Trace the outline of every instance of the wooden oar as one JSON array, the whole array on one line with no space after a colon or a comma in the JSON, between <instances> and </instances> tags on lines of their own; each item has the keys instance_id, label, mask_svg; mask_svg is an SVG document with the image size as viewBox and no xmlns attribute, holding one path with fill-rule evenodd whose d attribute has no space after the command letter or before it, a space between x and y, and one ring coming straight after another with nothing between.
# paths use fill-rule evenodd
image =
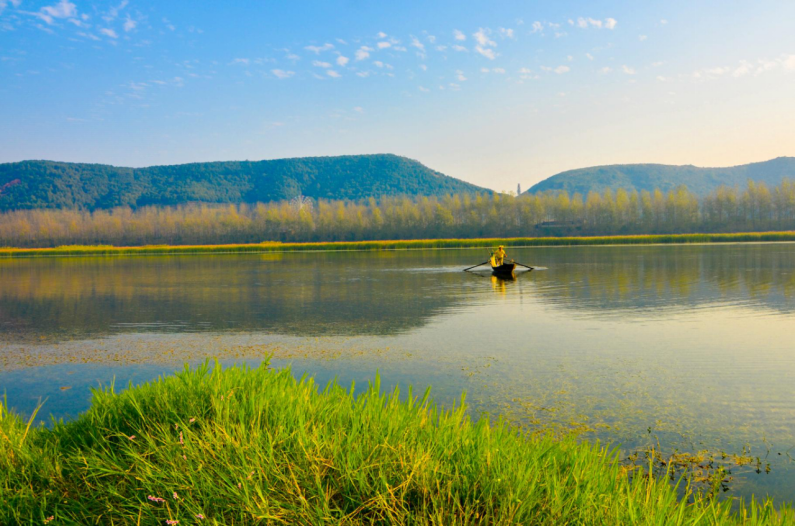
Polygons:
<instances>
[{"instance_id":1,"label":"wooden oar","mask_svg":"<svg viewBox=\"0 0 795 527\"><path fill-rule=\"evenodd\" d=\"M527 268L534 271L535 267L525 265L517 262L513 262L517 265Z\"/></svg>"},{"instance_id":2,"label":"wooden oar","mask_svg":"<svg viewBox=\"0 0 795 527\"><path fill-rule=\"evenodd\" d=\"M468 271L476 267L487 264L491 260L488 260L484 262L468 268L466 269L464 269L464 271Z\"/></svg>"}]
</instances>

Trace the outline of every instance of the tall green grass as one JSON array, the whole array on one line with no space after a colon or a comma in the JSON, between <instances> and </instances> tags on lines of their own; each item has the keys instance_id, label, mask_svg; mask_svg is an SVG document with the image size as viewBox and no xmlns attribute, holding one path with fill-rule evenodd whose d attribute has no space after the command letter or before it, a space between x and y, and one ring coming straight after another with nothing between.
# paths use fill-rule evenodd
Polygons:
<instances>
[{"instance_id":1,"label":"tall green grass","mask_svg":"<svg viewBox=\"0 0 795 527\"><path fill-rule=\"evenodd\" d=\"M91 409L72 422L54 424L50 429L33 426L0 408L0 524L164 524L169 521L196 524L793 524L795 516L788 505L777 510L771 502L743 504L733 510L731 502L704 498L690 492L683 481L677 489L665 481L623 468L617 461L617 454L596 444L527 436L503 422L470 421L463 405L443 410L422 396L382 393L377 380L358 396L334 383L320 391L310 378L297 379L287 370L210 367L206 365L115 394L112 388L94 391Z\"/></svg>"},{"instance_id":2,"label":"tall green grass","mask_svg":"<svg viewBox=\"0 0 795 527\"><path fill-rule=\"evenodd\" d=\"M107 245L89 246L64 246L52 248L25 249L15 248L0 248L0 257L65 256L140 255L149 255L247 253L317 251L366 251L447 248L476 248L501 246L512 247L599 245L679 244L700 243L773 242L795 241L795 231L778 232L690 234L569 237L505 238L395 240L340 242L318 242L296 243L265 242L258 244L198 245L167 245L120 247Z\"/></svg>"}]
</instances>

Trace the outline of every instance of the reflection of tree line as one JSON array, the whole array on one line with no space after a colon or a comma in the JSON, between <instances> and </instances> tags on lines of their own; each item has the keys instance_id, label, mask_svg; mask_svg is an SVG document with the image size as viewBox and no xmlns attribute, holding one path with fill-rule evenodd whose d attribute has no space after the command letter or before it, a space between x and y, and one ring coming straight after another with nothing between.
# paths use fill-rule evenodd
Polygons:
<instances>
[{"instance_id":1,"label":"reflection of tree line","mask_svg":"<svg viewBox=\"0 0 795 527\"><path fill-rule=\"evenodd\" d=\"M43 247L71 244L95 245L258 243L264 241L300 242L435 238L513 237L783 230L795 228L795 183L786 180L771 190L764 183L750 182L744 190L722 187L701 199L683 186L671 192L610 190L570 195L564 191L529 195L451 195L443 197L385 197L354 202L321 200L311 207L301 200L250 204L193 204L168 207L115 208L108 210L35 210L13 211L0 214L0 246Z\"/></svg>"},{"instance_id":2,"label":"reflection of tree line","mask_svg":"<svg viewBox=\"0 0 795 527\"><path fill-rule=\"evenodd\" d=\"M292 255L281 260L279 255L258 256L98 258L0 260L0 331L6 335L99 334L142 330L135 324L184 324L188 330L259 330L298 335L388 335L423 326L432 317L469 300L462 290L472 291L467 274L411 272L406 268L460 263L461 255L444 251L420 253L321 253ZM608 315L612 311L638 310L722 301L750 299L768 308L791 312L795 295L795 248L786 244L729 246L534 249L509 255L544 265L550 269L518 276L517 282L483 281L482 285L506 297L522 293L568 309ZM535 285L527 289L519 281ZM126 329L117 324L133 325Z\"/></svg>"},{"instance_id":3,"label":"reflection of tree line","mask_svg":"<svg viewBox=\"0 0 795 527\"><path fill-rule=\"evenodd\" d=\"M569 251L534 250L534 258L543 262L551 270L533 274L537 286L532 293L575 310L660 308L680 305L682 301L701 304L731 299L735 301L752 300L772 309L789 312L795 309L795 246L785 245L755 245L751 246L731 246L600 248L576 248Z\"/></svg>"},{"instance_id":4,"label":"reflection of tree line","mask_svg":"<svg viewBox=\"0 0 795 527\"><path fill-rule=\"evenodd\" d=\"M383 272L394 265L391 257L343 258L339 255L316 254L295 256L280 262L267 255L265 260L255 257L217 257L91 258L0 261L0 332L84 334L142 330L136 324L166 323L183 324L190 330L262 330L292 334L392 334L420 326L431 316L455 302L454 294L449 286L461 279L456 273ZM430 288L435 292L418 303L417 296ZM131 325L124 330L117 324Z\"/></svg>"}]
</instances>

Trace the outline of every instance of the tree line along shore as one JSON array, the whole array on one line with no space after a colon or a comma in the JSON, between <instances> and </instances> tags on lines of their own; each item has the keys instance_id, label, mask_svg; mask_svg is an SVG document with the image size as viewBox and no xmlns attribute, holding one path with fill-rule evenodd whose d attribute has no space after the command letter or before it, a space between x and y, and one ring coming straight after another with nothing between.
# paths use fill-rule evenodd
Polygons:
<instances>
[{"instance_id":1,"label":"tree line along shore","mask_svg":"<svg viewBox=\"0 0 795 527\"><path fill-rule=\"evenodd\" d=\"M83 210L52 209L18 210L0 213L0 247L30 248L69 245L111 245L120 246L175 245L258 244L264 241L285 243L351 242L383 240L485 238L541 238L679 234L692 233L734 233L795 230L795 183L785 180L774 188L750 181L744 190L722 187L701 198L683 186L669 192L629 192L622 190L569 195L566 191L551 191L540 194L514 196L506 194L453 194L442 197L388 197L355 201L312 200L298 196L293 199L265 203L219 204L194 203L174 206Z\"/></svg>"},{"instance_id":2,"label":"tree line along shore","mask_svg":"<svg viewBox=\"0 0 795 527\"><path fill-rule=\"evenodd\" d=\"M305 376L298 379L288 370L204 365L118 392L111 387L94 390L90 409L72 421L54 421L50 427L35 424L35 413L27 422L0 403L0 522L4 524L145 524L149 525L260 524L462 524L499 525L504 524L791 525L795 520L791 504L754 500L742 501L718 498L718 493L692 486L687 478L671 484L670 475L620 463L617 452L599 444L523 431L501 420L470 419L463 401L447 409L436 406L429 398L397 389L385 395L377 378L359 393L332 383L323 389Z\"/></svg>"}]
</instances>

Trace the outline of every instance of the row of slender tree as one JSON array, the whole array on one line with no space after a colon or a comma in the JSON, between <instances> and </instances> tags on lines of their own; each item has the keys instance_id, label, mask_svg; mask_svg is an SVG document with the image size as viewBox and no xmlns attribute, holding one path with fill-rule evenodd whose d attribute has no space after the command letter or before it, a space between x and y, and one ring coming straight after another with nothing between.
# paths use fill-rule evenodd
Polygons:
<instances>
[{"instance_id":1,"label":"row of slender tree","mask_svg":"<svg viewBox=\"0 0 795 527\"><path fill-rule=\"evenodd\" d=\"M501 194L450 195L443 197L389 197L359 201L314 201L301 197L289 201L249 204L192 204L170 207L119 208L93 211L65 210L35 210L13 211L0 214L0 246L39 247L66 245L216 244L273 241L336 241L396 239L634 234L698 232L730 232L795 229L795 182L785 180L775 188L750 181L745 189L722 187L701 199L683 186L669 192L625 191L590 192L587 196L557 192L516 196Z\"/></svg>"}]
</instances>

